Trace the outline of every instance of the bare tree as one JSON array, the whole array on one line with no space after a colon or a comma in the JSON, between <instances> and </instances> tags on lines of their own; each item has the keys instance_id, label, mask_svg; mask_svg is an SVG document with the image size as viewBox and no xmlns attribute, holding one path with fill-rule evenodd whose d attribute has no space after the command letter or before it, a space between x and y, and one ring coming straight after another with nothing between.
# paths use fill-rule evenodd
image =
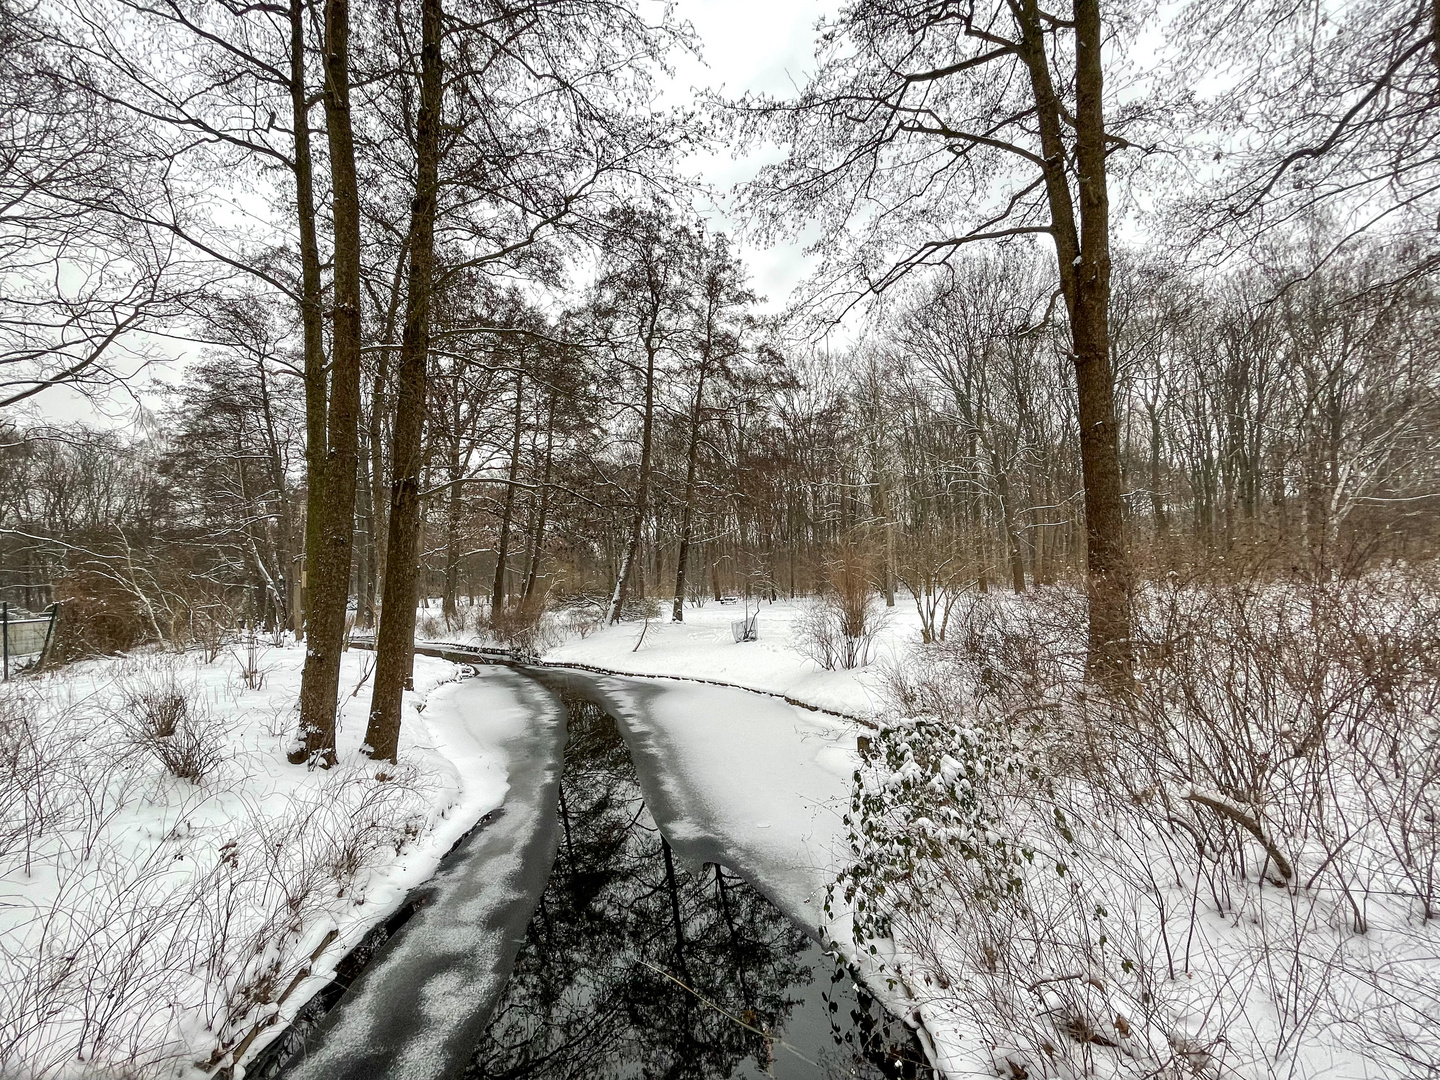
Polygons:
<instances>
[{"instance_id":1,"label":"bare tree","mask_svg":"<svg viewBox=\"0 0 1440 1080\"><path fill-rule=\"evenodd\" d=\"M416 123L416 182L408 247L410 260L394 429L389 524L375 678L366 743L373 758L395 761L398 749L402 691L410 680L410 660L413 649L420 492L421 443L426 401L426 376L435 258L435 230L443 98L443 63L441 53L441 0L422 0L420 102Z\"/></svg>"},{"instance_id":2,"label":"bare tree","mask_svg":"<svg viewBox=\"0 0 1440 1080\"><path fill-rule=\"evenodd\" d=\"M165 158L155 153L147 130L85 86L84 60L56 47L54 23L36 5L22 0L0 2L0 409L19 404L58 384L84 393L107 391L159 355L141 332L183 317L205 285L165 236L137 221L160 192Z\"/></svg>"},{"instance_id":3,"label":"bare tree","mask_svg":"<svg viewBox=\"0 0 1440 1080\"><path fill-rule=\"evenodd\" d=\"M823 34L818 72L794 101L750 99L737 106L743 132L777 139L790 149L786 161L768 168L749 190L749 206L775 231L785 222L820 221L820 246L829 256L814 284L819 299L883 292L916 268L946 264L967 244L1040 234L1051 237L1071 335L1085 492L1091 672L1113 672L1129 666L1129 582L1109 338L1110 226L1107 157L1130 143L1106 123L1102 49L1106 36L1098 0L1074 0L1068 17L1052 16L1032 0L1007 0L982 6L866 0L851 7Z\"/></svg>"}]
</instances>

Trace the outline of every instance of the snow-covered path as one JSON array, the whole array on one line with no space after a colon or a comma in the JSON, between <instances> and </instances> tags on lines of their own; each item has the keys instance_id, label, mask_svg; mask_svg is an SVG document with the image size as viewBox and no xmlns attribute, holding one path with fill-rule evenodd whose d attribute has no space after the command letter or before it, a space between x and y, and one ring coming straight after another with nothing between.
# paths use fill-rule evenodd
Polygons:
<instances>
[{"instance_id":1,"label":"snow-covered path","mask_svg":"<svg viewBox=\"0 0 1440 1080\"><path fill-rule=\"evenodd\" d=\"M478 677L440 688L429 700L427 720L446 725L446 750L463 775L469 768L492 768L498 758L509 778L504 804L480 830L451 854L428 885L413 917L364 972L307 1041L307 1048L285 1074L297 1078L402 1078L458 1075L481 1033L550 868L555 849L555 803L564 737L564 708L537 683L516 672L488 667Z\"/></svg>"}]
</instances>

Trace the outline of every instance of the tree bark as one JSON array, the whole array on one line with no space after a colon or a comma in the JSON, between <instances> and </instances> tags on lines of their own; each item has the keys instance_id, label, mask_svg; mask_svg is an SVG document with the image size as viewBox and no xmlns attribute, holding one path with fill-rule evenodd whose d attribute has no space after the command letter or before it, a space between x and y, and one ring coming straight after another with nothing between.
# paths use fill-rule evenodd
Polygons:
<instances>
[{"instance_id":1,"label":"tree bark","mask_svg":"<svg viewBox=\"0 0 1440 1080\"><path fill-rule=\"evenodd\" d=\"M391 497L380 622L377 634L375 679L365 741L372 759L397 760L403 690L408 680L413 656L420 514L420 478L434 264L434 228L438 192L439 142L443 89L441 47L442 0L421 0L421 88L416 130L417 176L410 231L410 263L393 432Z\"/></svg>"},{"instance_id":2,"label":"tree bark","mask_svg":"<svg viewBox=\"0 0 1440 1080\"><path fill-rule=\"evenodd\" d=\"M1124 509L1114 392L1114 372L1109 358L1110 234L1103 103L1102 28L1099 0L1075 0L1076 44L1076 155L1080 201L1080 265L1077 272L1074 329L1083 485L1085 492L1087 540L1087 578L1090 612L1087 668L1101 676L1128 672L1132 657L1130 617L1130 578L1124 531Z\"/></svg>"},{"instance_id":3,"label":"tree bark","mask_svg":"<svg viewBox=\"0 0 1440 1080\"><path fill-rule=\"evenodd\" d=\"M656 350L651 343L646 342L647 361L642 434L642 448L634 515L626 551L620 566L609 615L609 623L618 623L628 594L628 579L636 561L644 520L647 511L652 462L651 458L655 387Z\"/></svg>"},{"instance_id":4,"label":"tree bark","mask_svg":"<svg viewBox=\"0 0 1440 1080\"><path fill-rule=\"evenodd\" d=\"M1100 678L1129 671L1131 656L1128 561L1125 547L1122 493L1108 325L1110 282L1109 215L1103 116L1102 30L1099 0L1074 0L1076 43L1075 155L1079 197L1079 225L1066 171L1061 108L1051 78L1040 13L1034 0L1018 0L1014 7L1022 33L1022 56L1030 76L1041 142L1044 177L1062 290L1070 319L1077 384L1079 435L1085 507L1089 625L1087 671Z\"/></svg>"},{"instance_id":5,"label":"tree bark","mask_svg":"<svg viewBox=\"0 0 1440 1080\"><path fill-rule=\"evenodd\" d=\"M506 598L506 574L511 523L513 518L516 484L518 476L522 430L523 388L524 373L521 368L516 375L516 395L512 439L512 450L502 513L501 525L497 543L497 561L492 591L491 606L492 616L504 610Z\"/></svg>"},{"instance_id":6,"label":"tree bark","mask_svg":"<svg viewBox=\"0 0 1440 1080\"><path fill-rule=\"evenodd\" d=\"M385 548L388 541L388 514L389 494L385 476L384 436L386 412L386 391L389 374L390 347L395 343L395 326L403 289L404 269L408 249L408 237L398 253L386 314L384 333L378 350L369 417L370 471L366 479L369 489L372 518L370 573L362 584L361 613L369 619L362 624L372 628L376 624L378 592L385 575Z\"/></svg>"},{"instance_id":7,"label":"tree bark","mask_svg":"<svg viewBox=\"0 0 1440 1080\"><path fill-rule=\"evenodd\" d=\"M300 696L299 746L289 755L292 762L311 761L333 764L340 660L343 649L353 547L361 339L359 202L350 111L348 71L349 11L348 0L328 0L325 19L326 57L325 115L331 162L334 229L334 298L330 389L327 415L328 441L325 457L322 499L312 501L307 549L314 555L310 570L310 630Z\"/></svg>"},{"instance_id":8,"label":"tree bark","mask_svg":"<svg viewBox=\"0 0 1440 1080\"><path fill-rule=\"evenodd\" d=\"M683 622L683 609L685 594L687 564L691 539L693 507L696 485L696 479L704 387L706 379L706 368L702 366L699 375L689 435L686 482L682 512L679 549L677 555L676 582L672 610L672 621Z\"/></svg>"},{"instance_id":9,"label":"tree bark","mask_svg":"<svg viewBox=\"0 0 1440 1080\"><path fill-rule=\"evenodd\" d=\"M451 436L446 472L448 483L446 502L446 539L442 593L442 614L449 627L451 620L458 618L458 602L460 543L460 518L462 507L462 472L460 438L458 431ZM457 407L452 414L452 424L458 425L455 415L459 411Z\"/></svg>"},{"instance_id":10,"label":"tree bark","mask_svg":"<svg viewBox=\"0 0 1440 1080\"><path fill-rule=\"evenodd\" d=\"M550 482L552 472L554 419L556 392L551 389L547 414L545 458L540 488L538 512L530 539L530 552L528 569L521 603L524 608L529 609L534 596L543 549L549 504Z\"/></svg>"},{"instance_id":11,"label":"tree bark","mask_svg":"<svg viewBox=\"0 0 1440 1080\"><path fill-rule=\"evenodd\" d=\"M327 396L321 276L313 185L313 168L310 141L308 94L305 76L304 19L307 5L304 0L290 0L290 88L294 139L297 215L302 271L300 304L303 346L303 381L305 390L307 499L304 538L304 561L298 569L292 564L288 572L294 583L295 608L294 627L297 639L305 637L309 605L305 587L307 568L316 565L318 530L307 526L317 519L324 501L327 436Z\"/></svg>"},{"instance_id":12,"label":"tree bark","mask_svg":"<svg viewBox=\"0 0 1440 1080\"><path fill-rule=\"evenodd\" d=\"M1005 535L1007 552L1009 558L1013 590L1017 595L1025 593L1025 577L1022 545L1017 527L1008 471L1003 465L997 452L992 451L992 461L996 477L997 496L1000 504L1002 529Z\"/></svg>"}]
</instances>

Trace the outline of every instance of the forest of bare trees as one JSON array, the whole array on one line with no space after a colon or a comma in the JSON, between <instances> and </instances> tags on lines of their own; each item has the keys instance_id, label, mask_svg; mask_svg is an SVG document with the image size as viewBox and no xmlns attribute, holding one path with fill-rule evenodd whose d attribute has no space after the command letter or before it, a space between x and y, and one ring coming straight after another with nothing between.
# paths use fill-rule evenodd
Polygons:
<instances>
[{"instance_id":1,"label":"forest of bare trees","mask_svg":"<svg viewBox=\"0 0 1440 1080\"><path fill-rule=\"evenodd\" d=\"M105 787L144 750L195 786L223 767L211 706L145 666L157 656L234 659L239 697L263 689L262 648L289 655L274 700L232 709L299 800L343 808L367 859L430 835L482 755L419 768L414 731L433 679L416 641L527 665L654 655L626 674L734 682L866 727L845 746L850 863L827 868L830 900L858 901L848 959L880 938L915 950L926 986L976 985L966 1016L1020 1057L995 1049L997 1076L1102 1075L1054 1063L1057 1029L1076 1058L1121 1046L1152 1075L1309 1075L1295 1046L1225 1072L1226 1032L1198 1052L1172 1031L1140 1050L1107 1002L1098 1035L1075 1001L1032 1017L1022 1002L1160 972L1162 962L1104 953L1105 933L1080 963L1051 957L1049 940L1089 943L1083 889L1151 905L1166 950L1187 888L1190 949L1202 880L1233 928L1282 890L1335 906L1256 948L1306 965L1320 924L1367 934L1373 904L1418 903L1417 942L1440 904L1440 754L1433 737L1440 495L1440 6L1431 0L1301 0L1160 5L1094 0L855 0L823 5L804 67L768 81L679 86L704 58L715 5L687 0L0 0L0 593L6 625L52 617L53 638L14 670L68 689L0 700L0 794L0 852L29 881L32 844L52 831L40 780L66 756L34 732L87 730L74 686L112 662L125 754L84 754L52 791ZM1434 1076L1440 1044L1389 1007L1435 987L1352 965L1337 944L1326 967L1392 998L1355 1020L1360 1057ZM233 1067L339 932L333 931L272 1001L282 967L213 999L231 1010L202 1049ZM50 1046L44 1019L16 1035L0 1023L0 1066ZM1013 971L991 953L1010 926L1041 942ZM1324 1010L1294 998L1275 1030L1296 1034ZM1068 900L1027 878L1042 864L1074 883ZM363 711L364 740L337 737L349 701ZM899 961L863 973L920 992ZM341 852L333 879L351 889L364 859ZM311 952L298 914L275 938ZM710 670L697 656L766 642ZM167 692L180 702L155 730L149 708ZM1095 828L1082 858L1069 821ZM930 892L957 905L937 923Z\"/></svg>"},{"instance_id":2,"label":"forest of bare trees","mask_svg":"<svg viewBox=\"0 0 1440 1080\"><path fill-rule=\"evenodd\" d=\"M495 616L581 602L616 611L638 598L702 600L709 595L807 596L823 585L826 562L844 545L864 546L882 588L940 604L969 589L1015 589L1078 579L1085 567L1083 483L1063 325L1044 321L1051 291L1043 261L1028 249L965 259L948 278L909 290L871 336L844 355L793 346L760 316L723 239L653 217L642 227L662 231L608 253L593 301L550 320L515 292L466 286L441 295L416 468L418 594L450 620L476 601ZM1315 271L1308 264L1323 235L1273 250L1274 263L1231 273L1186 272L1126 253L1117 260L1112 311L1118 447L1132 560L1143 577L1227 558L1263 562L1278 574L1353 572L1383 558L1429 556L1434 539L1437 431L1434 297L1423 279L1394 284L1397 267L1377 246L1363 246ZM272 317L233 308L217 318L213 342L137 434L26 424L9 429L5 456L6 588L33 610L58 597L83 605L102 584L124 634L187 635L206 620L304 630L305 421L295 393L299 376ZM390 502L386 349L373 348L365 367L359 459L366 468L356 504L350 591L357 626L372 623Z\"/></svg>"}]
</instances>

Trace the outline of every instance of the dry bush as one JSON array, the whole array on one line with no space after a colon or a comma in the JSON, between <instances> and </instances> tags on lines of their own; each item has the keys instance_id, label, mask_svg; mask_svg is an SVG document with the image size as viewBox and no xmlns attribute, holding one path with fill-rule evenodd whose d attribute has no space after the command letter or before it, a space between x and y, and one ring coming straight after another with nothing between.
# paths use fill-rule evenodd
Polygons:
<instances>
[{"instance_id":1,"label":"dry bush","mask_svg":"<svg viewBox=\"0 0 1440 1080\"><path fill-rule=\"evenodd\" d=\"M1056 589L1022 600L977 599L945 645L926 647L893 678L893 715L871 742L848 821L858 858L835 890L855 914L859 942L896 941L900 977L995 1050L989 1066L1006 1075L1312 1075L1319 1062L1341 1053L1376 1075L1429 1076L1440 1064L1440 1034L1429 1020L1440 1006L1440 987L1428 966L1436 951L1440 730L1436 724L1440 592L1427 569L1355 577L1281 581L1233 572L1220 582L1174 578L1143 595L1136 623L1143 646L1134 686L1111 697L1083 684L1084 601Z\"/></svg>"},{"instance_id":2,"label":"dry bush","mask_svg":"<svg viewBox=\"0 0 1440 1080\"><path fill-rule=\"evenodd\" d=\"M158 665L71 702L55 679L0 690L0 856L0 879L44 881L50 887L7 894L0 943L0 1075L172 1076L219 1041L210 1065L219 1066L257 1030L274 1021L275 1003L298 984L341 912L364 900L366 870L422 833L430 802L410 768L337 767L283 805L246 802L225 824L160 830L152 846L136 849L134 826L119 814L140 808L148 825L155 821L155 787L136 771L122 731L97 721L108 697L129 714L125 701L168 700L168 665ZM183 785L167 788L161 822L189 822L212 793ZM130 720L155 727L141 709Z\"/></svg>"},{"instance_id":3,"label":"dry bush","mask_svg":"<svg viewBox=\"0 0 1440 1080\"><path fill-rule=\"evenodd\" d=\"M213 663L231 642L235 635L235 620L233 612L222 603L213 601L201 604L188 605L187 634L177 634L174 641L177 651L183 651L191 641L198 646L206 663Z\"/></svg>"},{"instance_id":4,"label":"dry bush","mask_svg":"<svg viewBox=\"0 0 1440 1080\"><path fill-rule=\"evenodd\" d=\"M562 640L573 635L583 639L605 625L605 610L600 603L571 606L559 613L556 619L556 629Z\"/></svg>"},{"instance_id":5,"label":"dry bush","mask_svg":"<svg viewBox=\"0 0 1440 1080\"><path fill-rule=\"evenodd\" d=\"M462 632L474 629L480 629L483 618L480 608L469 599L461 598L456 601L453 612L442 613L447 631L454 632L458 631Z\"/></svg>"},{"instance_id":6,"label":"dry bush","mask_svg":"<svg viewBox=\"0 0 1440 1080\"><path fill-rule=\"evenodd\" d=\"M563 638L562 628L538 605L518 606L491 613L486 622L485 629L488 637L502 647L522 656L531 657L537 656L558 644Z\"/></svg>"},{"instance_id":7,"label":"dry bush","mask_svg":"<svg viewBox=\"0 0 1440 1080\"><path fill-rule=\"evenodd\" d=\"M195 685L182 680L172 666L161 664L128 677L123 705L116 719L130 745L155 758L175 777L198 783L215 771L224 760L225 726L201 696Z\"/></svg>"},{"instance_id":8,"label":"dry bush","mask_svg":"<svg viewBox=\"0 0 1440 1080\"><path fill-rule=\"evenodd\" d=\"M942 535L936 530L928 529L906 539L896 569L897 577L911 595L919 617L923 643L943 642L946 638L957 605L977 581L978 576L966 556L967 546L955 537Z\"/></svg>"},{"instance_id":9,"label":"dry bush","mask_svg":"<svg viewBox=\"0 0 1440 1080\"><path fill-rule=\"evenodd\" d=\"M439 638L445 628L445 624L442 619L427 613L419 618L417 626L420 637L426 640L434 640Z\"/></svg>"},{"instance_id":10,"label":"dry bush","mask_svg":"<svg viewBox=\"0 0 1440 1080\"><path fill-rule=\"evenodd\" d=\"M236 663L236 676L243 689L254 690L262 690L267 672L262 665L264 647L257 633L252 629L245 637L242 650L231 650Z\"/></svg>"},{"instance_id":11,"label":"dry bush","mask_svg":"<svg viewBox=\"0 0 1440 1080\"><path fill-rule=\"evenodd\" d=\"M873 660L877 636L885 624L887 614L881 605L874 582L873 561L857 545L848 545L828 564L826 585L819 596L804 610L795 625L795 643L800 652L827 670L852 669L868 665Z\"/></svg>"},{"instance_id":12,"label":"dry bush","mask_svg":"<svg viewBox=\"0 0 1440 1080\"><path fill-rule=\"evenodd\" d=\"M55 583L55 596L60 605L53 648L55 656L66 661L92 656L114 654L132 649L153 636L153 630L140 601L133 592L110 575L92 570L81 569L69 572Z\"/></svg>"},{"instance_id":13,"label":"dry bush","mask_svg":"<svg viewBox=\"0 0 1440 1080\"><path fill-rule=\"evenodd\" d=\"M621 621L633 621L659 618L661 614L661 606L658 598L646 596L642 597L628 595L621 611Z\"/></svg>"}]
</instances>

